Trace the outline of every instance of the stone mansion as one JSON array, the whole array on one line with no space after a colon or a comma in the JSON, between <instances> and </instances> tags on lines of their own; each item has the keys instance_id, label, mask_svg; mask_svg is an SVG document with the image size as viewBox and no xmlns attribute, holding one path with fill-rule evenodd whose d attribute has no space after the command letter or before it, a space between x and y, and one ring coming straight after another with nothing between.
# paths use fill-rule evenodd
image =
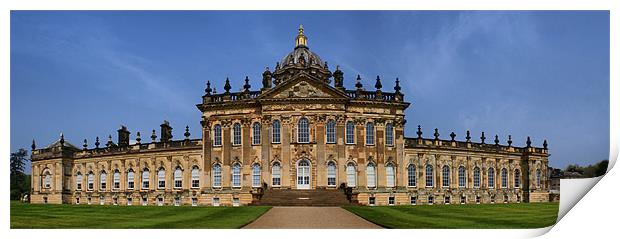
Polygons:
<instances>
[{"instance_id":1,"label":"stone mansion","mask_svg":"<svg viewBox=\"0 0 620 239\"><path fill-rule=\"evenodd\" d=\"M196 105L201 112L201 138L192 138L186 126L182 139L173 139L171 124L164 120L158 135L154 129L148 141L138 131L130 144L130 131L124 125L119 128L117 141L113 142L111 134L103 146L97 136L92 148L85 139L82 147L75 146L62 137L45 148L37 148L33 139L32 150L32 178L31 203L131 205L245 205L258 204L279 192L317 192L330 192L346 196L347 202L368 205L453 204L543 202L549 201L547 141L535 148L528 137L523 147L515 146L510 135L504 145L497 136L487 140L483 132L477 141L467 131L463 141L453 132L441 139L438 129L423 132L419 125L415 137L405 137L405 110L411 105L405 99L397 77L391 90L386 91L378 75L373 90L366 89L358 75L353 89L344 87L344 73L337 67L332 72L326 63L308 47L308 40L300 26L293 51L280 60L272 71L268 67L262 74L262 88L252 90L248 76L241 92L232 92L228 78L222 92L215 92L208 81L200 103Z\"/></svg>"}]
</instances>

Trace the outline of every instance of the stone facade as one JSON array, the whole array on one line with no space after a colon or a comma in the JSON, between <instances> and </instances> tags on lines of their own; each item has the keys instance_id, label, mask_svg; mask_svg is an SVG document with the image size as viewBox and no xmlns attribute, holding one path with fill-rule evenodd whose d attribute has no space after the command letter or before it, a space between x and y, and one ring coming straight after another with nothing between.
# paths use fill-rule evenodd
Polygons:
<instances>
[{"instance_id":1,"label":"stone facade","mask_svg":"<svg viewBox=\"0 0 620 239\"><path fill-rule=\"evenodd\" d=\"M142 142L138 131L135 145L128 142L130 133L124 125L118 131L118 143L113 143L111 136L102 148L97 137L95 148L89 148L85 139L82 150L66 141L63 136L48 147L37 149L33 141L31 202L36 203L107 204L132 205L247 205L259 199L264 190L300 190L349 188L352 200L364 205L470 203L539 202L549 201L549 191L547 179L548 153L546 141L543 148L532 147L528 137L527 147L514 147L510 138L507 145L500 145L496 135L494 143L485 143L484 133L479 143L472 142L468 131L466 141L457 141L453 132L450 140L440 139L437 129L433 138L424 138L419 126L416 139L404 136L406 103L397 78L393 92L383 92L381 79L377 76L374 91L365 90L358 75L354 90L343 86L344 74L338 67L332 73L319 56L309 50L306 37L300 27L295 49L281 60L272 72L267 68L263 73L262 88L253 92L247 77L242 92L230 92L230 81L226 79L225 93L215 93L208 81L202 101L197 107L202 113L202 139L191 139L187 127L183 140L172 140L172 128L168 122L162 123L159 142L154 130L149 144Z\"/></svg>"}]
</instances>

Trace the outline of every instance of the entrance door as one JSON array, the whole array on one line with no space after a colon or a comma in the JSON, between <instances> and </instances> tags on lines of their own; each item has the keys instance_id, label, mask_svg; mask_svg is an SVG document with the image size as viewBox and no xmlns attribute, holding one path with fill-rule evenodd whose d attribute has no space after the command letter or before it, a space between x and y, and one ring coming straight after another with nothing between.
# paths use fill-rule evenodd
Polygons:
<instances>
[{"instance_id":1,"label":"entrance door","mask_svg":"<svg viewBox=\"0 0 620 239\"><path fill-rule=\"evenodd\" d=\"M297 189L310 189L310 162L304 159L298 162L297 169Z\"/></svg>"}]
</instances>

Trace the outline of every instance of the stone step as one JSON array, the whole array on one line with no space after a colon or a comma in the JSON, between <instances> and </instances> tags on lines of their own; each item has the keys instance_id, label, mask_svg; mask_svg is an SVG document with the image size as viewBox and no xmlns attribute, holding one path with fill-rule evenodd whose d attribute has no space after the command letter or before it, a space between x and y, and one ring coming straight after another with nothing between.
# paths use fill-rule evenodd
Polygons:
<instances>
[{"instance_id":1,"label":"stone step","mask_svg":"<svg viewBox=\"0 0 620 239\"><path fill-rule=\"evenodd\" d=\"M350 205L351 203L347 200L346 196L342 190L336 190L318 189L308 190L286 189L272 189L270 190L266 190L260 200L256 200L251 204L256 205L285 206L335 206Z\"/></svg>"}]
</instances>

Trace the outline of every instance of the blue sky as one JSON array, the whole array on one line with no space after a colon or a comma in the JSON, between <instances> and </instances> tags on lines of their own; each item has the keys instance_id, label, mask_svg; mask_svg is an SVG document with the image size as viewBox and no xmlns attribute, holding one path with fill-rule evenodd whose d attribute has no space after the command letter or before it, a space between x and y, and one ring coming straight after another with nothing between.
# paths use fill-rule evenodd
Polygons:
<instances>
[{"instance_id":1,"label":"blue sky","mask_svg":"<svg viewBox=\"0 0 620 239\"><path fill-rule=\"evenodd\" d=\"M376 74L381 76L385 90L392 90L395 78L400 77L406 100L413 104L407 111L406 135L414 138L417 125L422 125L426 137L430 137L434 128L438 127L443 139L453 130L462 141L466 130L471 130L474 141L478 141L482 130L490 143L497 133L504 144L509 133L517 145L524 145L527 135L531 136L534 145L541 146L544 138L549 141L551 166L563 167L570 163L589 164L608 158L609 144L609 13L605 11L462 12L458 11L122 11L12 11L11 16L11 151L21 148L29 149L33 137L39 147L49 144L63 132L67 140L79 146L86 137L92 147L96 135L104 142L110 133L116 142L116 131L121 124L128 126L133 138L138 130L145 138L165 120L171 121L174 138L181 139L185 126L189 125L193 138L200 137L200 113L194 105L200 102L207 79L222 93L225 78L230 77L233 89L241 89L245 75L250 77L253 90L259 88L264 67L271 67L293 48L298 25L303 23L311 49L328 62L332 70L339 64L345 75L345 86L352 88L357 74L361 75L366 89L373 89Z\"/></svg>"}]
</instances>

